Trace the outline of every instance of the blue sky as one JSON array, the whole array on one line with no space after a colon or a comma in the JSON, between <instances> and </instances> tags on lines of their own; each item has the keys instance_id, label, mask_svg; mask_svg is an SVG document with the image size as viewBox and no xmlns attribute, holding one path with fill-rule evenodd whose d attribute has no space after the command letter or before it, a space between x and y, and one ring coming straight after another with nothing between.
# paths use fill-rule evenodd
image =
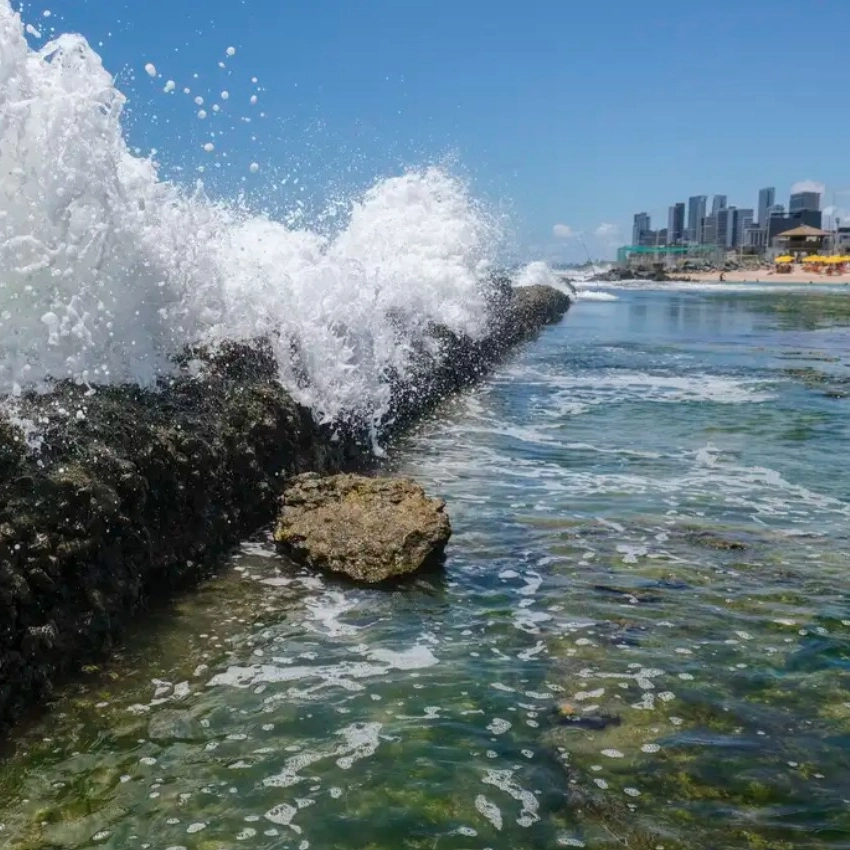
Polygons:
<instances>
[{"instance_id":1,"label":"blue sky","mask_svg":"<svg viewBox=\"0 0 850 850\"><path fill-rule=\"evenodd\" d=\"M845 0L717 0L687 4L680 0L571 2L564 0L361 0L48 0L25 6L25 19L43 29L81 31L97 49L129 98L128 133L143 150L155 147L165 175L184 178L204 166L206 181L229 193L237 186L273 209L349 191L410 165L446 161L472 181L477 192L509 212L520 253L554 259L582 259L585 251L571 233L583 232L593 254L601 256L629 237L633 212L648 209L656 224L671 203L693 194L725 193L737 206L755 206L758 188L775 184L780 203L796 181L813 180L827 185L827 199L850 186L847 164L850 109L845 81L850 65L850 3ZM217 131L212 154L201 149ZM162 92L168 79L176 81L175 93ZM144 72L149 61L157 67L156 79Z\"/></svg>"}]
</instances>

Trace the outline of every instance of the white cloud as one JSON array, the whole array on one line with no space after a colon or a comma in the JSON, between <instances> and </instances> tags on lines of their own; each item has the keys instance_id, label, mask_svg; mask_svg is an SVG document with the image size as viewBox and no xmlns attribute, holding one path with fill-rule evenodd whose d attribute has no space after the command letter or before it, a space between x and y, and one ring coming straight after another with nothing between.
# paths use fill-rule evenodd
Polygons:
<instances>
[{"instance_id":1,"label":"white cloud","mask_svg":"<svg viewBox=\"0 0 850 850\"><path fill-rule=\"evenodd\" d=\"M605 222L603 222L595 229L594 234L598 239L608 242L615 242L619 240L619 228L616 224Z\"/></svg>"},{"instance_id":2,"label":"white cloud","mask_svg":"<svg viewBox=\"0 0 850 850\"><path fill-rule=\"evenodd\" d=\"M553 225L553 234L556 238L564 240L571 239L577 235L575 230L570 225L560 223Z\"/></svg>"},{"instance_id":3,"label":"white cloud","mask_svg":"<svg viewBox=\"0 0 850 850\"><path fill-rule=\"evenodd\" d=\"M816 192L820 194L823 194L825 190L825 184L817 181L809 180L803 180L793 184L791 188L791 193L794 194L802 192Z\"/></svg>"}]
</instances>

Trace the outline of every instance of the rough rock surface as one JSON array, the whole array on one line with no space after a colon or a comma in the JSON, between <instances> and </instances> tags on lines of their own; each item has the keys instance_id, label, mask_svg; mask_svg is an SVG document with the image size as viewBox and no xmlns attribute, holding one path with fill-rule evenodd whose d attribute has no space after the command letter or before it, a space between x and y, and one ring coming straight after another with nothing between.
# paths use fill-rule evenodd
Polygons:
<instances>
[{"instance_id":1,"label":"rough rock surface","mask_svg":"<svg viewBox=\"0 0 850 850\"><path fill-rule=\"evenodd\" d=\"M277 544L295 561L316 568L344 574L354 580L372 584L411 573L439 561L451 534L450 522L442 500L427 497L421 487L411 480L394 478L372 478L351 474L324 476L308 473L296 477L283 494L281 514L274 535Z\"/></svg>"}]
</instances>

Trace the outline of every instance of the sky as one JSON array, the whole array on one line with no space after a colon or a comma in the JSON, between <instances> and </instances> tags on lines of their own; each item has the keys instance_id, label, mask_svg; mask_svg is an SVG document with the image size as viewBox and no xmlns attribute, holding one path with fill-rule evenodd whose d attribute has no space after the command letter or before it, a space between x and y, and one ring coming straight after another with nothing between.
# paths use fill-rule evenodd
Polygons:
<instances>
[{"instance_id":1,"label":"sky","mask_svg":"<svg viewBox=\"0 0 850 850\"><path fill-rule=\"evenodd\" d=\"M98 51L128 99L127 136L145 154L153 147L165 177L185 181L199 174L221 192L243 191L252 202L283 211L299 200L310 210L411 166L442 162L471 182L475 192L510 220L513 251L523 258L566 262L606 256L630 240L633 213L648 210L655 226L666 226L667 206L695 194L726 194L738 207L755 207L761 186L775 186L782 204L793 186L805 180L825 185L825 204L850 208L848 157L850 114L844 82L850 66L850 4L845 0L716 0L712 3L539 0L117 0L48 0L24 5L24 18L41 33L31 41L42 45L52 31L80 31Z\"/></svg>"}]
</instances>

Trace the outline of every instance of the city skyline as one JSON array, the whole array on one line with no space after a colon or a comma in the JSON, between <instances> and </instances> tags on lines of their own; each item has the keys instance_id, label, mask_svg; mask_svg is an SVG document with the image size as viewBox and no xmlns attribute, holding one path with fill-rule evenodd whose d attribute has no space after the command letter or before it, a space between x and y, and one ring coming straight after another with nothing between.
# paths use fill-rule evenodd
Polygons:
<instances>
[{"instance_id":1,"label":"city skyline","mask_svg":"<svg viewBox=\"0 0 850 850\"><path fill-rule=\"evenodd\" d=\"M648 247L698 245L757 251L765 250L778 233L802 224L821 229L826 226L836 227L840 217L838 208L834 204L823 209L823 198L826 187L813 181L799 181L791 186L786 205L776 202L777 192L775 186L762 187L757 194L757 207L747 207L729 203L729 194L691 195L684 201L676 201L667 207L666 226L652 227L653 215L645 210L633 215L630 245Z\"/></svg>"}]
</instances>

